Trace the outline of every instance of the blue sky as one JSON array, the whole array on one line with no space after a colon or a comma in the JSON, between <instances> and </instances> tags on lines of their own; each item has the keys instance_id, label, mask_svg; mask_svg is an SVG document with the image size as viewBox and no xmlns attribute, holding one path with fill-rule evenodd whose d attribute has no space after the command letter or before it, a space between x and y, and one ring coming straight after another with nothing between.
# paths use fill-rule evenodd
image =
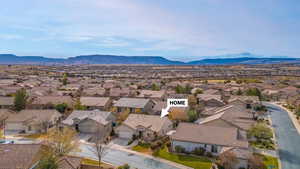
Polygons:
<instances>
[{"instance_id":1,"label":"blue sky","mask_svg":"<svg viewBox=\"0 0 300 169\"><path fill-rule=\"evenodd\" d=\"M19 55L41 55L49 57L67 57L85 54L147 55L157 55L176 60L184 60L200 59L204 56L222 55L232 53L250 52L261 56L281 56L300 57L300 0L294 0L42 0L29 0L23 1L17 0L1 1L0 20L0 53L11 53Z\"/></svg>"}]
</instances>

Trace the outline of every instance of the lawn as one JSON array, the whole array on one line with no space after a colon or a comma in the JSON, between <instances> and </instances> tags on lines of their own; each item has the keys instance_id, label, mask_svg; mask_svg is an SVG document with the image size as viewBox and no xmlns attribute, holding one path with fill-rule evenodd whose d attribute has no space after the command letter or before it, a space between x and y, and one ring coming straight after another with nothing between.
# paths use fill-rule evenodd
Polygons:
<instances>
[{"instance_id":1,"label":"lawn","mask_svg":"<svg viewBox=\"0 0 300 169\"><path fill-rule=\"evenodd\" d=\"M38 133L40 134L35 134L25 135L21 135L22 137L30 139L45 139L47 135L46 133L41 133L43 134Z\"/></svg>"},{"instance_id":2,"label":"lawn","mask_svg":"<svg viewBox=\"0 0 300 169\"><path fill-rule=\"evenodd\" d=\"M85 158L82 160L82 164L86 165L97 166L98 166L98 161L97 160L87 159L89 158ZM101 166L105 169L113 168L115 167L106 163L103 163L102 161Z\"/></svg>"},{"instance_id":3,"label":"lawn","mask_svg":"<svg viewBox=\"0 0 300 169\"><path fill-rule=\"evenodd\" d=\"M158 151L156 155L161 158L178 163L186 166L191 167L195 169L209 169L212 167L212 163L208 158L202 157L197 157L185 155L181 155L173 154L169 152L168 151L167 147L164 148Z\"/></svg>"},{"instance_id":4,"label":"lawn","mask_svg":"<svg viewBox=\"0 0 300 169\"><path fill-rule=\"evenodd\" d=\"M150 154L152 154L152 150L150 148L150 144L144 143L146 144L139 144L133 147L132 146L132 150L143 153L148 154L152 155Z\"/></svg>"},{"instance_id":5,"label":"lawn","mask_svg":"<svg viewBox=\"0 0 300 169\"><path fill-rule=\"evenodd\" d=\"M0 130L0 139L3 138L4 138L4 132L1 128Z\"/></svg>"},{"instance_id":6,"label":"lawn","mask_svg":"<svg viewBox=\"0 0 300 169\"><path fill-rule=\"evenodd\" d=\"M266 165L268 169L272 167L270 166L274 167L276 167L271 169L279 169L278 159L274 157L268 156L267 155L255 154L261 156L265 165Z\"/></svg>"}]
</instances>

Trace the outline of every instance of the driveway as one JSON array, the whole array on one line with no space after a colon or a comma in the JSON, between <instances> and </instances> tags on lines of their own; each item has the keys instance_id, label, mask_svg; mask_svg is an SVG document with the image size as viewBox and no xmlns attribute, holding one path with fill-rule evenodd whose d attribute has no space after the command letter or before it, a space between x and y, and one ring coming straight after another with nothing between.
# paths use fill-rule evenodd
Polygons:
<instances>
[{"instance_id":1,"label":"driveway","mask_svg":"<svg viewBox=\"0 0 300 169\"><path fill-rule=\"evenodd\" d=\"M121 150L118 150L113 148L109 148L106 152L103 158L103 161L112 164L116 166L119 166L125 164L129 164L131 168L146 169L179 169L179 168L173 165L154 159L141 155L136 154ZM73 154L79 156L84 157L93 159L97 159L92 150L93 148L92 146L85 144L80 144L80 146L81 152L77 152ZM183 167L180 167L180 168L184 168ZM188 167L184 167L185 168L187 168Z\"/></svg>"},{"instance_id":2,"label":"driveway","mask_svg":"<svg viewBox=\"0 0 300 169\"><path fill-rule=\"evenodd\" d=\"M266 102L263 104L267 106L269 111L271 111L271 117L273 124L274 129L275 127L275 132L278 143L279 150L279 154L282 165L282 169L300 169L300 136L294 126L287 112L283 109L278 106Z\"/></svg>"}]
</instances>

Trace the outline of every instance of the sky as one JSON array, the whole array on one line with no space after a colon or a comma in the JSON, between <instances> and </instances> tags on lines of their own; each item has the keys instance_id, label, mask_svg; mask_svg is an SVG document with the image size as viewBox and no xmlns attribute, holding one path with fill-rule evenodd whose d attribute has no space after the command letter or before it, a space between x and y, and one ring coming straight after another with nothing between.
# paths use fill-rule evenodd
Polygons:
<instances>
[{"instance_id":1,"label":"sky","mask_svg":"<svg viewBox=\"0 0 300 169\"><path fill-rule=\"evenodd\" d=\"M163 56L169 59L186 61L216 56L248 52L261 56L279 56L300 57L300 0L294 0L41 0L11 0L1 2L0 13L0 53L10 53L18 55L34 55L61 58L90 54L98 54Z\"/></svg>"}]
</instances>

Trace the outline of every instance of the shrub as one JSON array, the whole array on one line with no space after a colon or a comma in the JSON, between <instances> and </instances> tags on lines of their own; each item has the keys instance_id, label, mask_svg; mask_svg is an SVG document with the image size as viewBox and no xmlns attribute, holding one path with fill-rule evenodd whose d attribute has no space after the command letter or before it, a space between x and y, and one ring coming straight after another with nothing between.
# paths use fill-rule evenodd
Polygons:
<instances>
[{"instance_id":1,"label":"shrub","mask_svg":"<svg viewBox=\"0 0 300 169\"><path fill-rule=\"evenodd\" d=\"M171 142L167 142L166 145L169 149L171 146Z\"/></svg>"},{"instance_id":2,"label":"shrub","mask_svg":"<svg viewBox=\"0 0 300 169\"><path fill-rule=\"evenodd\" d=\"M206 152L206 156L209 157L213 157L213 154L210 152Z\"/></svg>"},{"instance_id":3,"label":"shrub","mask_svg":"<svg viewBox=\"0 0 300 169\"><path fill-rule=\"evenodd\" d=\"M118 169L130 169L130 166L128 164L124 164L124 165L118 167Z\"/></svg>"},{"instance_id":4,"label":"shrub","mask_svg":"<svg viewBox=\"0 0 300 169\"><path fill-rule=\"evenodd\" d=\"M178 153L186 153L185 148L181 146L177 145L176 147L175 145L175 151Z\"/></svg>"},{"instance_id":5,"label":"shrub","mask_svg":"<svg viewBox=\"0 0 300 169\"><path fill-rule=\"evenodd\" d=\"M205 154L206 150L204 148L200 147L196 148L195 148L192 153L196 155L203 156Z\"/></svg>"},{"instance_id":6,"label":"shrub","mask_svg":"<svg viewBox=\"0 0 300 169\"><path fill-rule=\"evenodd\" d=\"M155 150L159 147L156 142L153 142L153 144L152 142L150 146L151 150Z\"/></svg>"},{"instance_id":7,"label":"shrub","mask_svg":"<svg viewBox=\"0 0 300 169\"><path fill-rule=\"evenodd\" d=\"M155 149L157 150L154 150L152 154L153 156L157 157L159 153L159 149Z\"/></svg>"}]
</instances>

